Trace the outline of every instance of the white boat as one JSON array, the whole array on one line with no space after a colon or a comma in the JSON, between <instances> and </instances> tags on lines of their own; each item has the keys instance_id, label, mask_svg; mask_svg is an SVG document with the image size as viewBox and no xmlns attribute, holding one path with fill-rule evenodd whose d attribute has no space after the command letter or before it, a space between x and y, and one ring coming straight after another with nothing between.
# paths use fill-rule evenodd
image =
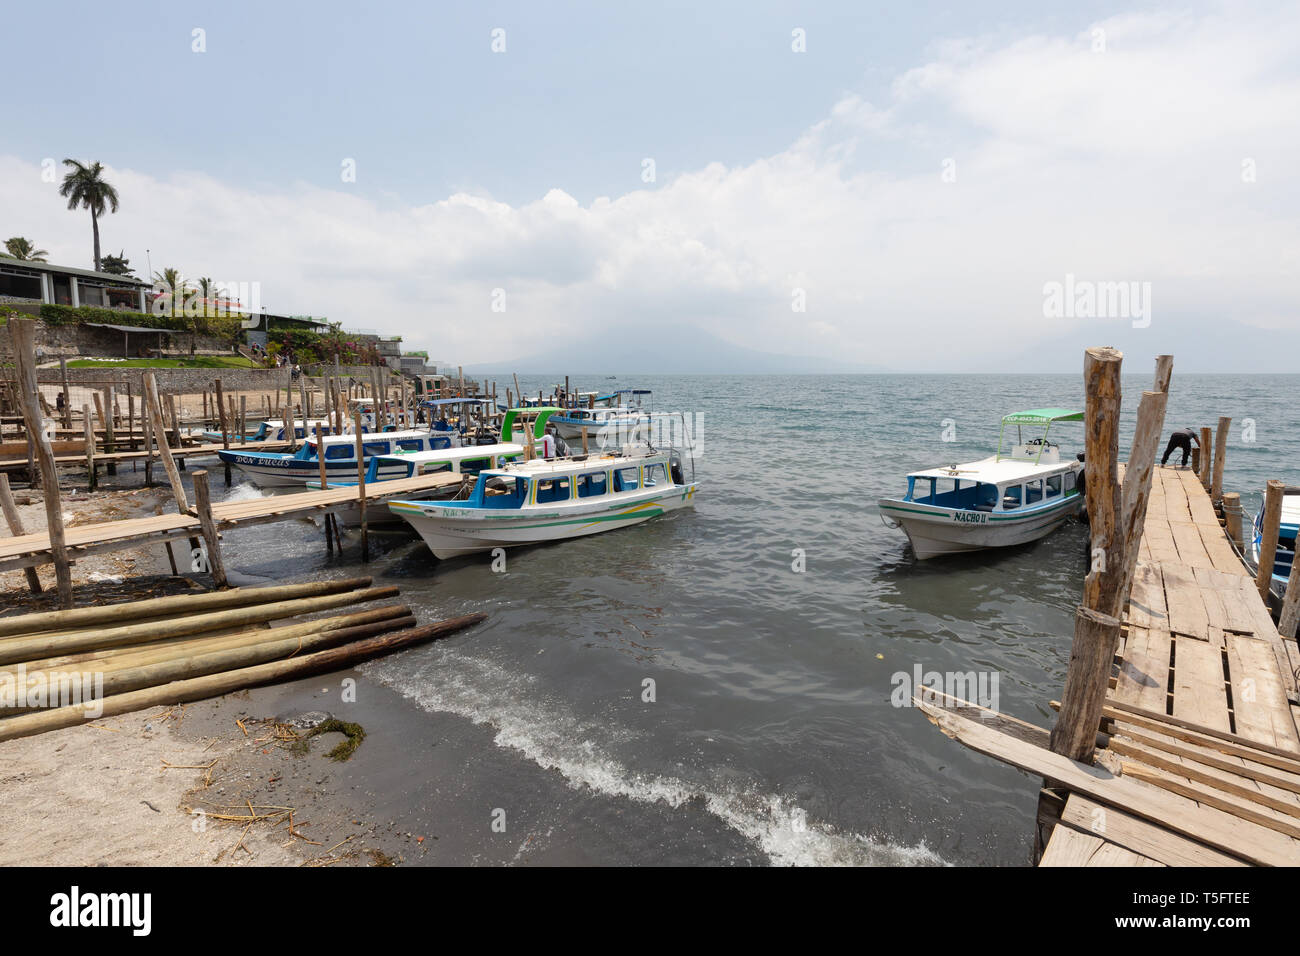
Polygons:
<instances>
[{"instance_id":1,"label":"white boat","mask_svg":"<svg viewBox=\"0 0 1300 956\"><path fill-rule=\"evenodd\" d=\"M1284 488L1274 560L1270 576L1268 603L1271 609L1279 611L1286 594L1288 584L1297 549L1297 536L1300 529L1300 487L1288 486ZM1253 532L1247 549L1246 562L1252 573L1257 574L1263 538L1264 510L1262 505L1253 522Z\"/></svg>"},{"instance_id":2,"label":"white boat","mask_svg":"<svg viewBox=\"0 0 1300 956\"><path fill-rule=\"evenodd\" d=\"M302 488L309 482L320 482L320 463L315 436L307 439L294 454L281 454L233 449L216 452L223 462L237 467L255 484L263 488ZM376 456L388 456L401 452L420 452L452 447L459 443L454 434L412 430L361 434L363 463ZM357 435L341 435L323 437L327 482L337 477L341 482L357 478ZM377 480L400 476L401 469L395 464L381 469Z\"/></svg>"},{"instance_id":3,"label":"white boat","mask_svg":"<svg viewBox=\"0 0 1300 956\"><path fill-rule=\"evenodd\" d=\"M368 493L373 485L379 492L386 481L444 472L471 477L484 470L501 468L525 453L522 444L499 443L491 445L453 447L434 450L375 456L369 460L365 477ZM413 496L405 500L451 499L468 493L472 486L462 483L442 486ZM403 520L389 509L386 502L368 502L365 511L367 524L399 523ZM361 524L359 504L350 504L333 512L343 525L351 527ZM330 481L330 487L356 486L355 470L349 481ZM308 489L317 490L321 488L319 481L306 483Z\"/></svg>"},{"instance_id":4,"label":"white boat","mask_svg":"<svg viewBox=\"0 0 1300 956\"><path fill-rule=\"evenodd\" d=\"M1083 412L1051 408L1014 413L1003 418L996 455L977 461L915 472L907 476L907 493L901 498L882 498L877 502L883 521L904 531L918 560L949 554L1022 544L1043 538L1081 510L1083 501L1081 460L1060 458L1059 446L1046 438L1053 422L1083 421ZM1017 440L1007 453L1002 452L1006 425L1017 425ZM1043 436L1025 442L1019 433L1022 426L1044 426Z\"/></svg>"},{"instance_id":5,"label":"white boat","mask_svg":"<svg viewBox=\"0 0 1300 956\"><path fill-rule=\"evenodd\" d=\"M389 508L412 525L436 557L444 559L493 549L570 539L638 524L668 512L693 505L697 483L685 479L677 452L624 449L622 454L572 459L538 460L481 472L465 500L423 502L406 500L389 502Z\"/></svg>"}]
</instances>

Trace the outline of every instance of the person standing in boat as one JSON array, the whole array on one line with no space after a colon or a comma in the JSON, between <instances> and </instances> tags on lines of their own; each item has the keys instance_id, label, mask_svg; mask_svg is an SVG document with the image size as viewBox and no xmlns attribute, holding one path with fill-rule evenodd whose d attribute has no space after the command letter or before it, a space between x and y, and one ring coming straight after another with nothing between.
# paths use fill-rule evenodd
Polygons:
<instances>
[{"instance_id":1,"label":"person standing in boat","mask_svg":"<svg viewBox=\"0 0 1300 956\"><path fill-rule=\"evenodd\" d=\"M542 440L542 458L549 459L567 456L568 448L558 434L556 426L547 424Z\"/></svg>"},{"instance_id":2,"label":"person standing in boat","mask_svg":"<svg viewBox=\"0 0 1300 956\"><path fill-rule=\"evenodd\" d=\"M1191 443L1195 442L1198 448L1200 447L1199 439L1195 431L1191 428L1185 428L1181 430L1177 430L1172 433L1160 464L1164 466L1175 449L1181 449L1182 453L1181 467L1186 467L1191 451Z\"/></svg>"}]
</instances>

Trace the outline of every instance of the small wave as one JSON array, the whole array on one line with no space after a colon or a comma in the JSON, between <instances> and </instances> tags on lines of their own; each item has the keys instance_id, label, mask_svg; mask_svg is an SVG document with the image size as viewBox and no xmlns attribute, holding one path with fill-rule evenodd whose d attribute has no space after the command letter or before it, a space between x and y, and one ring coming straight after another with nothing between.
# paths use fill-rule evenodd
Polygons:
<instances>
[{"instance_id":1,"label":"small wave","mask_svg":"<svg viewBox=\"0 0 1300 956\"><path fill-rule=\"evenodd\" d=\"M271 496L269 492L265 491L250 481L242 481L232 487L221 500L225 502L234 502L255 500Z\"/></svg>"},{"instance_id":2,"label":"small wave","mask_svg":"<svg viewBox=\"0 0 1300 956\"><path fill-rule=\"evenodd\" d=\"M409 658L403 665L382 661L364 666L365 671L431 712L447 712L496 729L495 744L518 751L541 768L558 772L570 786L648 804L663 803L671 807L699 806L757 845L775 866L819 866L832 865L891 866L947 865L923 843L909 848L857 834L840 832L824 824L807 821L803 809L781 797L746 789L711 789L674 776L635 772L604 750L593 738L627 739L630 735L606 724L585 724L562 710L527 694L532 679L513 674L489 662L446 651L436 667L409 668Z\"/></svg>"}]
</instances>

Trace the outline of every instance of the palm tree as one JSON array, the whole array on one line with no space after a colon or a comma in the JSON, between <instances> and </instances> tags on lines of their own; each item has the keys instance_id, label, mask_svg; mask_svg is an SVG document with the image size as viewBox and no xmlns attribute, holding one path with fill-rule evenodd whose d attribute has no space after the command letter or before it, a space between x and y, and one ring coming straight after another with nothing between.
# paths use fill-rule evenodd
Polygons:
<instances>
[{"instance_id":1,"label":"palm tree","mask_svg":"<svg viewBox=\"0 0 1300 956\"><path fill-rule=\"evenodd\" d=\"M64 178L59 190L60 195L68 199L68 209L73 210L80 206L91 211L94 242L94 270L99 272L101 261L100 241L98 218L107 210L115 214L119 207L119 199L116 189L102 178L103 166L99 161L87 166L73 159L65 159L63 163L71 168Z\"/></svg>"},{"instance_id":2,"label":"palm tree","mask_svg":"<svg viewBox=\"0 0 1300 956\"><path fill-rule=\"evenodd\" d=\"M8 253L5 257L19 260L44 263L48 254L46 250L36 248L34 243L30 240L22 237L13 237L5 241L4 246Z\"/></svg>"},{"instance_id":3,"label":"palm tree","mask_svg":"<svg viewBox=\"0 0 1300 956\"><path fill-rule=\"evenodd\" d=\"M182 276L178 269L169 267L155 272L153 279L156 286L161 286L169 296L168 313L173 316L178 315L177 304L178 297L182 304L181 314L183 314L183 305L187 282Z\"/></svg>"}]
</instances>

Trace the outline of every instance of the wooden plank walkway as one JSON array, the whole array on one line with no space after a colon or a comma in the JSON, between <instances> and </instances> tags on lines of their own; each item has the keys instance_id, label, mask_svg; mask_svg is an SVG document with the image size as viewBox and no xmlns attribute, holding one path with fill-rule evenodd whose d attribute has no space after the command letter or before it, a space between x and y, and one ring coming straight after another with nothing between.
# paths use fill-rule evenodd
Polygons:
<instances>
[{"instance_id":1,"label":"wooden plank walkway","mask_svg":"<svg viewBox=\"0 0 1300 956\"><path fill-rule=\"evenodd\" d=\"M249 500L217 503L212 506L212 514L218 530L307 517L357 503L359 496L356 485L274 495ZM115 550L150 541L159 542L200 535L200 521L195 516L173 513L161 515L68 527L64 531L69 556ZM46 564L53 561L48 534L42 531L15 537L0 538L0 572ZM367 502L393 499L460 483L462 475L444 472L369 484L366 489Z\"/></svg>"},{"instance_id":2,"label":"wooden plank walkway","mask_svg":"<svg viewBox=\"0 0 1300 956\"><path fill-rule=\"evenodd\" d=\"M1247 828L1270 851L1262 859L1300 861L1300 700L1297 696L1295 643L1281 638L1256 590L1254 580L1235 553L1197 476L1191 470L1155 469L1136 575L1104 715L1110 735L1105 750L1124 777L1151 786L1168 805L1168 821L1196 806ZM1262 861L1243 856L1212 827L1178 829L1071 789L1039 865L1220 865Z\"/></svg>"},{"instance_id":3,"label":"wooden plank walkway","mask_svg":"<svg viewBox=\"0 0 1300 956\"><path fill-rule=\"evenodd\" d=\"M219 442L214 443L207 442L170 449L176 459L192 458L215 455L226 447ZM96 451L94 458L95 465L132 461L144 461L149 453L142 449L133 451L109 452ZM287 450L289 443L283 440L263 440L241 444L233 441L230 446L231 451L280 451ZM84 442L80 442L82 451L76 454L55 454L55 465L85 466L86 459ZM25 451L21 456L0 457L0 469L15 469L28 467ZM156 460L161 452L156 449L152 455Z\"/></svg>"}]
</instances>

